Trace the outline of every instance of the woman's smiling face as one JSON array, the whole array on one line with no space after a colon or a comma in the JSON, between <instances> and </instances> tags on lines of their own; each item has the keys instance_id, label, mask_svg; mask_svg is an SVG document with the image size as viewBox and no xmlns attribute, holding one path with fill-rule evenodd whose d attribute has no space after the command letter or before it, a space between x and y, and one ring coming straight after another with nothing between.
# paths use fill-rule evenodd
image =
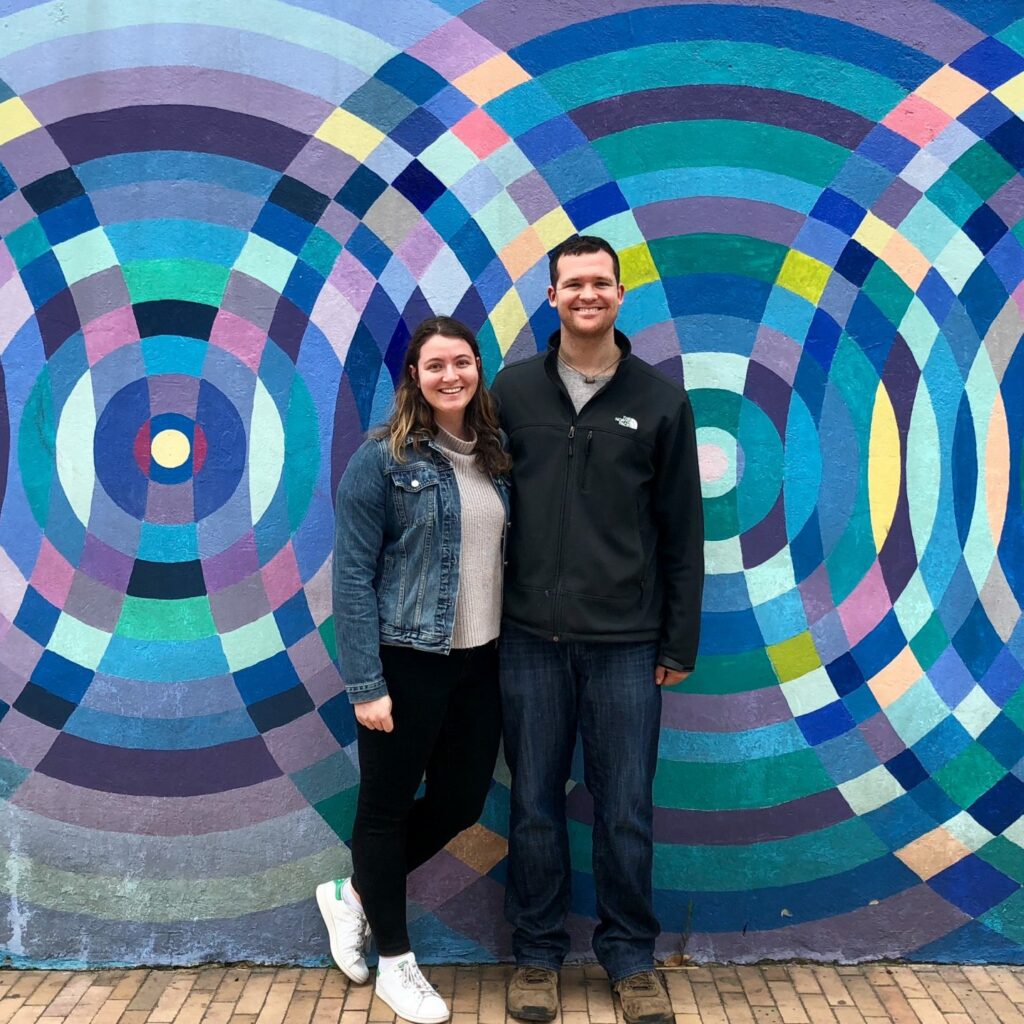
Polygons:
<instances>
[{"instance_id":1,"label":"woman's smiling face","mask_svg":"<svg viewBox=\"0 0 1024 1024\"><path fill-rule=\"evenodd\" d=\"M470 346L465 340L436 334L423 342L413 374L426 401L442 419L464 412L479 386L480 378L479 364Z\"/></svg>"}]
</instances>

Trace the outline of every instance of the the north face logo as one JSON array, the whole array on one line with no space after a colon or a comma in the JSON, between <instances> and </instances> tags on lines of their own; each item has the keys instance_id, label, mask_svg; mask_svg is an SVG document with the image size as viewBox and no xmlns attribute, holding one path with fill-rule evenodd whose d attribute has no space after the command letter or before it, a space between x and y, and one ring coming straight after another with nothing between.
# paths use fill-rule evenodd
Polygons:
<instances>
[{"instance_id":1,"label":"the north face logo","mask_svg":"<svg viewBox=\"0 0 1024 1024\"><path fill-rule=\"evenodd\" d=\"M620 416L615 418L615 422L622 426L622 427L634 430L638 429L638 423L636 419L628 416Z\"/></svg>"}]
</instances>

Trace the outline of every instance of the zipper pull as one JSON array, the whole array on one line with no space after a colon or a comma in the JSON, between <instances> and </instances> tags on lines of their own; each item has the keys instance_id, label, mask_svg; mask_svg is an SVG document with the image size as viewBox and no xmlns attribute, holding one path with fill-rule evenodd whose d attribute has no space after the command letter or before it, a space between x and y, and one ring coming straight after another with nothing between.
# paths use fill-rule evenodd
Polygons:
<instances>
[{"instance_id":1,"label":"zipper pull","mask_svg":"<svg viewBox=\"0 0 1024 1024\"><path fill-rule=\"evenodd\" d=\"M576 428L574 423L570 428L568 436L568 451L569 457L572 457L574 453L574 439Z\"/></svg>"}]
</instances>

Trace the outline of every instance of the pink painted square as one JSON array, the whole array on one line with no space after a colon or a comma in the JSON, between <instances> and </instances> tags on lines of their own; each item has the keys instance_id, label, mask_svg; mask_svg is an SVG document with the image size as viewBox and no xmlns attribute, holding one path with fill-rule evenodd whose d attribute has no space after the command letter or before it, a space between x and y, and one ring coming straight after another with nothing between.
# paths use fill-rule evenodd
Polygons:
<instances>
[{"instance_id":1,"label":"pink painted square","mask_svg":"<svg viewBox=\"0 0 1024 1024\"><path fill-rule=\"evenodd\" d=\"M277 609L303 586L292 546L288 543L261 571L264 582L264 587L272 609Z\"/></svg>"},{"instance_id":2,"label":"pink painted square","mask_svg":"<svg viewBox=\"0 0 1024 1024\"><path fill-rule=\"evenodd\" d=\"M337 260L329 278L330 283L349 299L354 307L361 308L368 299L376 283L372 275L349 251L345 250Z\"/></svg>"},{"instance_id":3,"label":"pink painted square","mask_svg":"<svg viewBox=\"0 0 1024 1024\"><path fill-rule=\"evenodd\" d=\"M32 585L45 599L59 608L64 605L74 579L75 570L67 560L44 537L31 578Z\"/></svg>"},{"instance_id":4,"label":"pink painted square","mask_svg":"<svg viewBox=\"0 0 1024 1024\"><path fill-rule=\"evenodd\" d=\"M395 252L417 280L422 276L444 246L444 241L428 221L422 219L410 232Z\"/></svg>"},{"instance_id":5,"label":"pink painted square","mask_svg":"<svg viewBox=\"0 0 1024 1024\"><path fill-rule=\"evenodd\" d=\"M910 95L887 115L882 124L922 147L933 141L952 119L949 115L931 103L917 95Z\"/></svg>"},{"instance_id":6,"label":"pink painted square","mask_svg":"<svg viewBox=\"0 0 1024 1024\"><path fill-rule=\"evenodd\" d=\"M254 372L258 370L266 340L266 334L260 327L229 311L222 309L217 314L211 333L210 342L235 356Z\"/></svg>"},{"instance_id":7,"label":"pink painted square","mask_svg":"<svg viewBox=\"0 0 1024 1024\"><path fill-rule=\"evenodd\" d=\"M452 132L482 160L509 141L509 137L489 115L481 109L476 109L464 117L452 128Z\"/></svg>"},{"instance_id":8,"label":"pink painted square","mask_svg":"<svg viewBox=\"0 0 1024 1024\"><path fill-rule=\"evenodd\" d=\"M87 356L91 367L112 352L121 347L139 341L139 333L131 307L121 307L97 318L83 327Z\"/></svg>"},{"instance_id":9,"label":"pink painted square","mask_svg":"<svg viewBox=\"0 0 1024 1024\"><path fill-rule=\"evenodd\" d=\"M839 614L851 644L857 644L875 628L891 607L891 599L877 559L870 570L839 608Z\"/></svg>"},{"instance_id":10,"label":"pink painted square","mask_svg":"<svg viewBox=\"0 0 1024 1024\"><path fill-rule=\"evenodd\" d=\"M296 719L264 734L264 740L271 755L283 771L289 774L299 771L323 760L338 751L338 744L319 715L307 713Z\"/></svg>"}]
</instances>

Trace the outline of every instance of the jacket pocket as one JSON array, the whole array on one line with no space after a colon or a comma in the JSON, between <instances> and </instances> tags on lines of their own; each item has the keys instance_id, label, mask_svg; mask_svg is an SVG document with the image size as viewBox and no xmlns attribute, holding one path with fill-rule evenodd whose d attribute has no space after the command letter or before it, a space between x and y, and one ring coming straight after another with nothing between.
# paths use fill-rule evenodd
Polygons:
<instances>
[{"instance_id":1,"label":"jacket pocket","mask_svg":"<svg viewBox=\"0 0 1024 1024\"><path fill-rule=\"evenodd\" d=\"M436 467L427 463L415 463L396 467L388 471L391 481L392 499L399 522L405 527L415 524L437 521L440 481Z\"/></svg>"}]
</instances>

